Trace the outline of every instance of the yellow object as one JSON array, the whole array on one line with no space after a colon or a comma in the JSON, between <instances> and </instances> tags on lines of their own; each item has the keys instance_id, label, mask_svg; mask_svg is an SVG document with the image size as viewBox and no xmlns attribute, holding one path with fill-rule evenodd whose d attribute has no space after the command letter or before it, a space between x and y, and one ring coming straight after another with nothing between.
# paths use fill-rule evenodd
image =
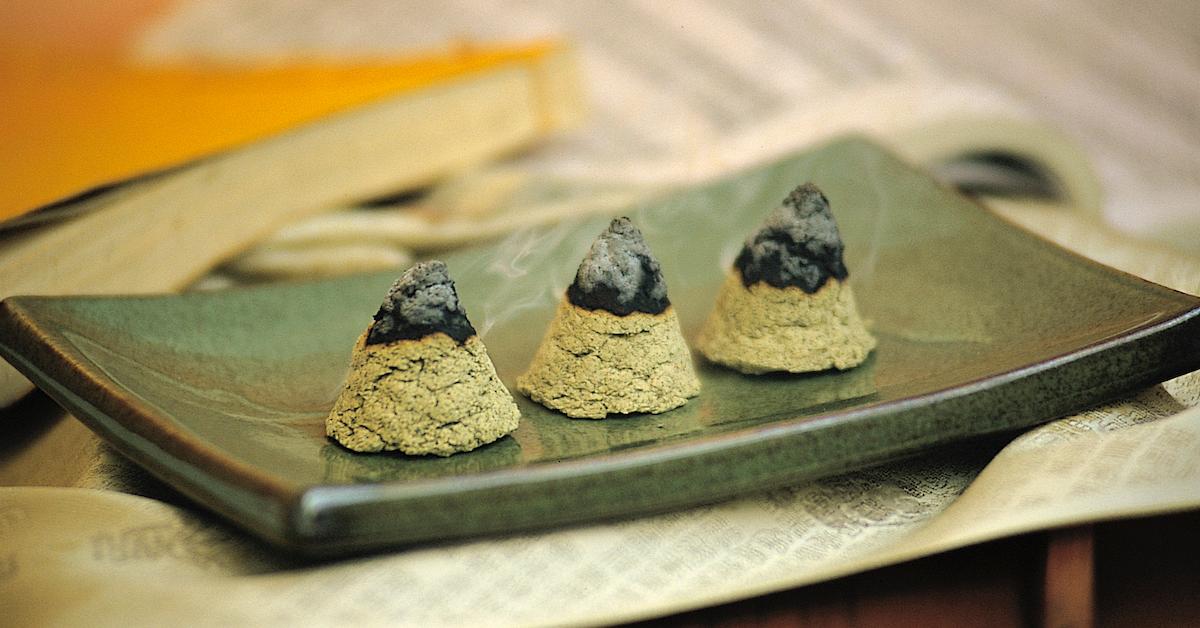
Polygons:
<instances>
[{"instance_id":1,"label":"yellow object","mask_svg":"<svg viewBox=\"0 0 1200 628\"><path fill-rule=\"evenodd\" d=\"M312 61L263 68L136 65L115 54L59 54L39 48L0 47L0 221L93 186L173 165L240 145L372 100L502 66L538 61L554 49L552 44L539 43L518 47L482 49L464 45L451 52L409 60L347 63Z\"/></svg>"}]
</instances>

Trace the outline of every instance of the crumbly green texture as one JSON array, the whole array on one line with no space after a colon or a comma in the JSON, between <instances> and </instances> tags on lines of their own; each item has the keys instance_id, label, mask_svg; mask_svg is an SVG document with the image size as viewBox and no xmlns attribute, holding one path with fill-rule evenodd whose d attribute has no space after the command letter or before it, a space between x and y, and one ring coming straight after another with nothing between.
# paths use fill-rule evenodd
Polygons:
<instances>
[{"instance_id":1,"label":"crumbly green texture","mask_svg":"<svg viewBox=\"0 0 1200 628\"><path fill-rule=\"evenodd\" d=\"M690 398L699 394L700 386L674 310L669 307L657 314L635 312L622 316L600 309L594 310L578 307L564 298L527 372L517 379L517 389L544 406L575 418L603 419L609 414L660 413L681 406Z\"/></svg>"},{"instance_id":2,"label":"crumbly green texture","mask_svg":"<svg viewBox=\"0 0 1200 628\"><path fill-rule=\"evenodd\" d=\"M396 450L412 455L430 454L444 456L468 451L499 439L517 428L520 413L511 395L500 380L482 342L474 335L461 344L439 331L419 339L404 339L382 344L365 344L366 334L356 343L347 381L326 421L327 434L349 449L362 452L372 452Z\"/></svg>"},{"instance_id":3,"label":"crumbly green texture","mask_svg":"<svg viewBox=\"0 0 1200 628\"><path fill-rule=\"evenodd\" d=\"M746 288L736 268L728 276L721 288L714 306L697 340L697 348L707 359L745 373L753 374L780 371L799 373L831 369L849 369L862 363L877 343L867 330L860 317L849 285L831 277L812 295L795 286L779 288L760 281Z\"/></svg>"}]
</instances>

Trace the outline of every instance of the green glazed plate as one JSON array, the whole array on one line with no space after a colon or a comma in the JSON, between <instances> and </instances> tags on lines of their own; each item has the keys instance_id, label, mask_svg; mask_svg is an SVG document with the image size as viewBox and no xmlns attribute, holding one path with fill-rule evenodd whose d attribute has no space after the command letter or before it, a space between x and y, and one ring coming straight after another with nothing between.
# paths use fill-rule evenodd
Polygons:
<instances>
[{"instance_id":1,"label":"green glazed plate","mask_svg":"<svg viewBox=\"0 0 1200 628\"><path fill-rule=\"evenodd\" d=\"M394 276L378 275L183 296L84 298L11 298L0 305L0 352L51 396L133 460L192 498L267 540L311 554L333 555L419 541L530 529L677 508L870 465L957 440L1029 426L1200 367L1200 301L1087 261L1025 233L863 140L850 138L699 188L677 191L629 211L660 259L686 337L693 339L741 242L794 185L811 179L826 191L845 238L848 267L859 304L880 344L865 365L847 372L748 377L698 361L703 393L678 410L597 421L572 420L519 397L522 424L515 434L478 450L444 459L352 453L324 437L323 421L342 382L353 342L369 321ZM466 307L509 389L531 357L579 260L606 220L594 219L523 234L445 257Z\"/></svg>"}]
</instances>

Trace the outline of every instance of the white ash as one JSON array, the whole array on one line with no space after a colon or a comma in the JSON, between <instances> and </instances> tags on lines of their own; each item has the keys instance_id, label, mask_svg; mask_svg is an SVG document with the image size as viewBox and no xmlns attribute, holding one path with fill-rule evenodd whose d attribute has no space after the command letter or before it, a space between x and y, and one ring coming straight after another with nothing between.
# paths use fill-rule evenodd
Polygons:
<instances>
[{"instance_id":1,"label":"white ash","mask_svg":"<svg viewBox=\"0 0 1200 628\"><path fill-rule=\"evenodd\" d=\"M465 325L470 327L444 261L431 261L415 264L392 284L376 316L371 331L371 338L386 338L401 333L407 329L441 329L449 332Z\"/></svg>"},{"instance_id":2,"label":"white ash","mask_svg":"<svg viewBox=\"0 0 1200 628\"><path fill-rule=\"evenodd\" d=\"M654 300L667 299L667 289L661 275L659 264L654 258L641 233L628 218L621 217L613 220L607 229L596 239L579 267L575 281L576 285L584 292L593 292L602 287L607 287L616 291L618 300L623 303L633 302L641 289L647 291L645 295Z\"/></svg>"},{"instance_id":3,"label":"white ash","mask_svg":"<svg viewBox=\"0 0 1200 628\"><path fill-rule=\"evenodd\" d=\"M843 245L839 231L826 198L814 184L807 183L796 188L767 218L760 229L748 239L736 262L747 284L763 280L777 287L796 284L810 293L820 287L829 276L844 280L847 274L842 258Z\"/></svg>"}]
</instances>

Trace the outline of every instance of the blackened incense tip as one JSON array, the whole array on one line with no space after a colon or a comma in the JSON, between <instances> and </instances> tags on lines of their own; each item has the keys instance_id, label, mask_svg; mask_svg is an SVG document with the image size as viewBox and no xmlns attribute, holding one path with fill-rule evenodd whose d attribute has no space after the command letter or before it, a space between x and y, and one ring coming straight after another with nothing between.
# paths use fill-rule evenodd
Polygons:
<instances>
[{"instance_id":1,"label":"blackened incense tip","mask_svg":"<svg viewBox=\"0 0 1200 628\"><path fill-rule=\"evenodd\" d=\"M593 243L580 265L575 279L567 291L568 301L580 307L593 310L601 309L624 317L634 312L660 314L670 305L667 295L667 289L658 261L654 258L641 233L628 218L621 217L613 220L606 229Z\"/></svg>"},{"instance_id":2,"label":"blackened incense tip","mask_svg":"<svg viewBox=\"0 0 1200 628\"><path fill-rule=\"evenodd\" d=\"M778 288L797 286L808 293L814 293L831 277L842 281L849 275L843 260L843 244L827 199L816 185L807 183L794 189L767 218L760 229L748 239L735 262L746 288L760 281Z\"/></svg>"},{"instance_id":3,"label":"blackened incense tip","mask_svg":"<svg viewBox=\"0 0 1200 628\"><path fill-rule=\"evenodd\" d=\"M366 344L381 344L403 339L419 339L434 333L443 332L461 344L475 333L458 298L454 283L449 277L446 265L439 260L415 264L393 283L374 318L366 339Z\"/></svg>"}]
</instances>

